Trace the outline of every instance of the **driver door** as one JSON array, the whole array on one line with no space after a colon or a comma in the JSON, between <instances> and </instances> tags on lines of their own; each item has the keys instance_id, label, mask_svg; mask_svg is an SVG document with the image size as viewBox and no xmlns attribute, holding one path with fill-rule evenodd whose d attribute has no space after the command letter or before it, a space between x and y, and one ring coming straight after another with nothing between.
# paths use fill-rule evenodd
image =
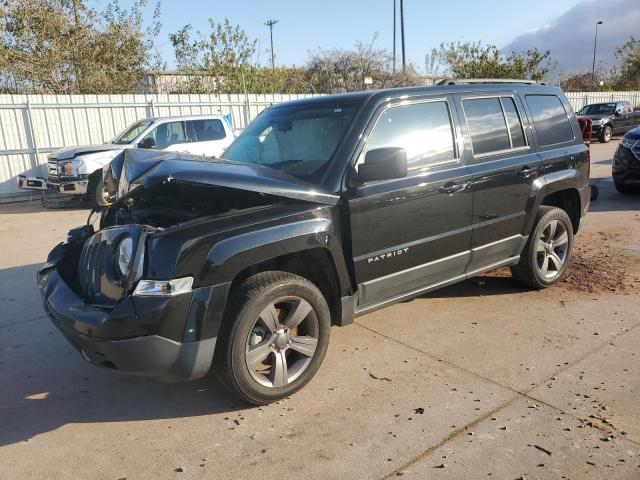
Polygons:
<instances>
[{"instance_id":1,"label":"driver door","mask_svg":"<svg viewBox=\"0 0 640 480\"><path fill-rule=\"evenodd\" d=\"M470 189L471 173L463 163L454 121L455 113L448 96L404 102L388 106L379 111L359 156L356 167L363 162L367 151L387 147L402 147L407 153L408 175L404 178L368 182L351 188L348 199L354 268L358 287L357 311L361 313L435 287L464 278L470 255L472 202Z\"/></svg>"}]
</instances>

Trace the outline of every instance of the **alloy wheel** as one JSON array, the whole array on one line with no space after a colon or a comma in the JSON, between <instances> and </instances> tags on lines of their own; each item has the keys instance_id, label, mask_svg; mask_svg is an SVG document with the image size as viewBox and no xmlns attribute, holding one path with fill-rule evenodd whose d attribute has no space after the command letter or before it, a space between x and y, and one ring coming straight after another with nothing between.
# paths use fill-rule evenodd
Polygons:
<instances>
[{"instance_id":1,"label":"alloy wheel","mask_svg":"<svg viewBox=\"0 0 640 480\"><path fill-rule=\"evenodd\" d=\"M551 220L546 227L542 229L537 241L536 246L537 267L541 275L548 280L554 278L559 275L567 258L568 246L569 238L566 226L560 220Z\"/></svg>"},{"instance_id":2,"label":"alloy wheel","mask_svg":"<svg viewBox=\"0 0 640 480\"><path fill-rule=\"evenodd\" d=\"M272 302L262 310L255 322L246 341L245 360L248 369L253 379L261 385L274 388L283 387L294 381L304 372L311 362L317 349L319 336L319 323L315 312L309 302L299 297L286 297Z\"/></svg>"}]
</instances>

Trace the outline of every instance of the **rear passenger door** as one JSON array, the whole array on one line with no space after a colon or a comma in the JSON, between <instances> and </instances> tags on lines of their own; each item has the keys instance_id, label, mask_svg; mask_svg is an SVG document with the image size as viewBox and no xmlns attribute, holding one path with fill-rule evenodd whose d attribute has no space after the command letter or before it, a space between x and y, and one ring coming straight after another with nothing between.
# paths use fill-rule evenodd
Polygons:
<instances>
[{"instance_id":1,"label":"rear passenger door","mask_svg":"<svg viewBox=\"0 0 640 480\"><path fill-rule=\"evenodd\" d=\"M469 274L499 266L519 254L526 240L525 221L534 201L531 196L532 184L540 173L541 160L532 147L531 138L525 127L528 123L520 100L514 92L498 92L494 94L456 95L457 104L464 117L466 125L470 168L472 176L472 227L471 256L467 270Z\"/></svg>"}]
</instances>

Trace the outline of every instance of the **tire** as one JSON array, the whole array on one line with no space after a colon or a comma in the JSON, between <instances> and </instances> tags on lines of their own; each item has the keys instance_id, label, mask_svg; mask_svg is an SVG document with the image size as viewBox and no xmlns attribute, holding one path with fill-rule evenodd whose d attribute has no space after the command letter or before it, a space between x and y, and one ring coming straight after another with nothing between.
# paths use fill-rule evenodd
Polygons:
<instances>
[{"instance_id":1,"label":"tire","mask_svg":"<svg viewBox=\"0 0 640 480\"><path fill-rule=\"evenodd\" d=\"M598 199L599 195L599 188L595 184L591 184L590 187L590 201L594 201Z\"/></svg>"},{"instance_id":2,"label":"tire","mask_svg":"<svg viewBox=\"0 0 640 480\"><path fill-rule=\"evenodd\" d=\"M104 183L101 172L91 176L87 188L87 197L93 208L94 207L104 206L108 204L104 187Z\"/></svg>"},{"instance_id":3,"label":"tire","mask_svg":"<svg viewBox=\"0 0 640 480\"><path fill-rule=\"evenodd\" d=\"M614 185L617 191L622 194L629 194L634 193L634 189L630 186L623 183L617 182L614 181Z\"/></svg>"},{"instance_id":4,"label":"tire","mask_svg":"<svg viewBox=\"0 0 640 480\"><path fill-rule=\"evenodd\" d=\"M285 398L302 388L315 374L323 361L329 341L331 323L329 309L323 295L315 285L303 277L283 272L265 272L251 276L240 285L230 299L225 315L229 320L222 325L217 341L214 364L218 378L224 387L246 402L255 405L263 405ZM299 350L306 351L305 356Z\"/></svg>"},{"instance_id":5,"label":"tire","mask_svg":"<svg viewBox=\"0 0 640 480\"><path fill-rule=\"evenodd\" d=\"M542 206L538 212L534 226L525 246L518 263L511 268L513 278L524 285L538 289L546 288L560 281L565 274L570 261L573 244L573 229L571 221L566 212L559 208L548 206ZM551 227L552 223L556 227Z\"/></svg>"},{"instance_id":6,"label":"tire","mask_svg":"<svg viewBox=\"0 0 640 480\"><path fill-rule=\"evenodd\" d=\"M605 126L599 138L600 143L607 143L611 140L613 132L610 126Z\"/></svg>"}]
</instances>

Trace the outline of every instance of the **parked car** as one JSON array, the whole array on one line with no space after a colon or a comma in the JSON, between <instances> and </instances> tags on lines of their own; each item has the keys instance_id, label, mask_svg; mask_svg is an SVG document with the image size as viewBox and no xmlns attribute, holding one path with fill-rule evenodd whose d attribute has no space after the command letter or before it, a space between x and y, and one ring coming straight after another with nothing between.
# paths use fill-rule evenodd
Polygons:
<instances>
[{"instance_id":1,"label":"parked car","mask_svg":"<svg viewBox=\"0 0 640 480\"><path fill-rule=\"evenodd\" d=\"M608 143L614 134L623 134L637 126L640 125L640 113L633 110L629 101L618 101L620 102L597 103L584 106L578 113L579 119L588 118L592 120L593 127L592 137L598 139L602 143Z\"/></svg>"},{"instance_id":2,"label":"parked car","mask_svg":"<svg viewBox=\"0 0 640 480\"><path fill-rule=\"evenodd\" d=\"M640 192L640 127L629 131L623 137L615 153L612 165L612 175L615 187L620 193L629 193Z\"/></svg>"},{"instance_id":3,"label":"parked car","mask_svg":"<svg viewBox=\"0 0 640 480\"><path fill-rule=\"evenodd\" d=\"M510 266L516 280L532 288L547 288L563 278L567 270L574 240L589 204L589 154L570 105L561 90L552 86L493 82L381 90L305 99L269 107L237 138L220 159L207 160L176 154L155 155L141 150L128 152L119 182L118 201L102 210L98 230L89 225L70 231L66 242L53 249L37 277L46 310L54 323L87 361L124 372L171 381L195 379L214 369L226 387L249 403L262 404L286 397L305 385L317 372L328 346L331 324L349 325L355 317L502 266Z\"/></svg>"},{"instance_id":4,"label":"parked car","mask_svg":"<svg viewBox=\"0 0 640 480\"><path fill-rule=\"evenodd\" d=\"M18 186L23 189L36 190L50 190L71 195L87 195L91 202L100 205L105 203L102 173L104 167L127 149L138 148L171 152L182 152L207 156L218 156L236 138L228 118L218 115L199 115L194 116L147 118L132 124L119 134L109 143L101 145L78 147L60 150L48 155L48 178L28 177L21 174L18 178Z\"/></svg>"}]
</instances>

